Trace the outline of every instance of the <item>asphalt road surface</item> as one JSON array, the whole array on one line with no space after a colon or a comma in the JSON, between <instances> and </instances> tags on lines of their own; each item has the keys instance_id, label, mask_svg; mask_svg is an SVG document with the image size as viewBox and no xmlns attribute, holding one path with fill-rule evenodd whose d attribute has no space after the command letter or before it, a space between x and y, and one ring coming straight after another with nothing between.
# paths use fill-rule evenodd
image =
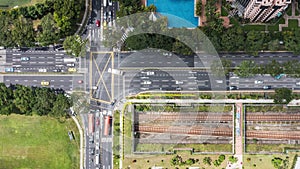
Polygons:
<instances>
[{"instance_id":1,"label":"asphalt road surface","mask_svg":"<svg viewBox=\"0 0 300 169\"><path fill-rule=\"evenodd\" d=\"M17 74L12 75L6 74L7 75L3 75L3 81L6 85L13 84L21 84L27 86L33 86L42 87L41 83L42 81L46 81L50 83L49 86L45 86L43 87L60 88L66 91L71 91L74 89L79 88L84 84L79 84L77 79L82 79L82 75L77 74L75 75L51 75L47 74L43 75L38 74L32 75L22 74L24 75L15 75Z\"/></svg>"}]
</instances>

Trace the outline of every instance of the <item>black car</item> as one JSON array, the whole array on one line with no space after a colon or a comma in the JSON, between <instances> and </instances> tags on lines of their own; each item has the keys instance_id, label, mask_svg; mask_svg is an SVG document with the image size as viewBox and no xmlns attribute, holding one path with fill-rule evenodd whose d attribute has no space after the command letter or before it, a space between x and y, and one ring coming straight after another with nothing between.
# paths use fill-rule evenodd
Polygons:
<instances>
[{"instance_id":1,"label":"black car","mask_svg":"<svg viewBox=\"0 0 300 169\"><path fill-rule=\"evenodd\" d=\"M271 86L267 85L269 86L263 86L263 89L266 90L271 89Z\"/></svg>"},{"instance_id":2,"label":"black car","mask_svg":"<svg viewBox=\"0 0 300 169\"><path fill-rule=\"evenodd\" d=\"M237 90L239 88L236 86L231 86L230 85L229 90Z\"/></svg>"}]
</instances>

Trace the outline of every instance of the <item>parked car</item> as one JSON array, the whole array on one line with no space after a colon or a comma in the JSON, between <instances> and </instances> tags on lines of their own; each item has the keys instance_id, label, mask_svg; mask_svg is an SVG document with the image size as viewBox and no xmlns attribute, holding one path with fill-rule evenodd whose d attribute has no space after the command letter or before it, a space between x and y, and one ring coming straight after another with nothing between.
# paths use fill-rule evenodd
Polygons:
<instances>
[{"instance_id":1,"label":"parked car","mask_svg":"<svg viewBox=\"0 0 300 169\"><path fill-rule=\"evenodd\" d=\"M300 85L300 82L296 82L296 85Z\"/></svg>"},{"instance_id":2,"label":"parked car","mask_svg":"<svg viewBox=\"0 0 300 169\"><path fill-rule=\"evenodd\" d=\"M81 84L83 83L83 80L79 80L78 83Z\"/></svg>"},{"instance_id":3,"label":"parked car","mask_svg":"<svg viewBox=\"0 0 300 169\"><path fill-rule=\"evenodd\" d=\"M263 84L263 81L261 80L255 80L254 83L257 84Z\"/></svg>"},{"instance_id":4,"label":"parked car","mask_svg":"<svg viewBox=\"0 0 300 169\"><path fill-rule=\"evenodd\" d=\"M266 85L262 87L264 88L262 89L266 90L271 89L271 86L270 85Z\"/></svg>"}]
</instances>

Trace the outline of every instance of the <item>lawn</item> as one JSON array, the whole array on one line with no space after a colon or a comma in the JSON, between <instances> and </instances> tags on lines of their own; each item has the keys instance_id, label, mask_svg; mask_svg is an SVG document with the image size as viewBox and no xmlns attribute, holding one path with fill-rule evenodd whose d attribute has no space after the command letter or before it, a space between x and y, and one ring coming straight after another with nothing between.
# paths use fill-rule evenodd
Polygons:
<instances>
[{"instance_id":1,"label":"lawn","mask_svg":"<svg viewBox=\"0 0 300 169\"><path fill-rule=\"evenodd\" d=\"M298 20L294 19L289 19L288 22L288 27L284 27L283 30L292 30L298 27Z\"/></svg>"},{"instance_id":2,"label":"lawn","mask_svg":"<svg viewBox=\"0 0 300 169\"><path fill-rule=\"evenodd\" d=\"M46 0L0 0L0 8L5 8L3 9L12 8L16 6L23 6L30 5L43 2Z\"/></svg>"},{"instance_id":3,"label":"lawn","mask_svg":"<svg viewBox=\"0 0 300 169\"><path fill-rule=\"evenodd\" d=\"M203 162L203 158L206 157L210 157L212 160L212 162L217 159L219 155L191 155L190 153L186 152L179 152L179 153L171 155L143 155L133 156L126 158L125 159L123 163L123 168L130 166L130 169L146 169L150 168L154 166L159 166L170 169L174 169L178 166L178 169L185 169L189 167L189 165L176 166L172 166L170 162L172 158L176 156L177 155L181 156L184 161L188 159L189 158L197 159L200 161L190 166L200 167L200 168L204 167L206 169L218 169L225 168L229 157L230 156L226 155L225 159L221 164L219 167L215 167L213 164L209 165L205 165ZM134 163L133 160L137 160Z\"/></svg>"},{"instance_id":4,"label":"lawn","mask_svg":"<svg viewBox=\"0 0 300 169\"><path fill-rule=\"evenodd\" d=\"M243 29L246 31L252 31L250 30L259 31L265 31L265 27L267 26L263 25L245 25L244 27L243 25Z\"/></svg>"},{"instance_id":5,"label":"lawn","mask_svg":"<svg viewBox=\"0 0 300 169\"><path fill-rule=\"evenodd\" d=\"M9 116L0 116L0 169L10 169L12 168L16 169L20 168L25 169L29 168L48 169L50 168L55 169L75 169L79 168L79 134L76 126L72 119L69 119L64 122L60 122L56 119L48 117L32 116L11 115ZM67 132L70 130L74 131L75 141L70 141Z\"/></svg>"},{"instance_id":6,"label":"lawn","mask_svg":"<svg viewBox=\"0 0 300 169\"><path fill-rule=\"evenodd\" d=\"M287 155L245 155L243 156L243 160L244 168L247 169L258 169L256 168L263 169L273 169L274 167L271 162L271 161L274 157L278 157L282 159L285 159L288 155L289 163L289 167L291 166L293 161L294 153L291 153Z\"/></svg>"}]
</instances>

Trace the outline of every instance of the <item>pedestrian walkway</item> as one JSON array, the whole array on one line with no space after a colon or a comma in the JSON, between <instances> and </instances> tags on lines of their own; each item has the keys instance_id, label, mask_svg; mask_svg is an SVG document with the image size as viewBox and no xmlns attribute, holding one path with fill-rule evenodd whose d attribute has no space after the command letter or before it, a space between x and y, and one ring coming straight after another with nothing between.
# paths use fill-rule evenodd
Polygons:
<instances>
[{"instance_id":1,"label":"pedestrian walkway","mask_svg":"<svg viewBox=\"0 0 300 169\"><path fill-rule=\"evenodd\" d=\"M242 111L243 104L241 103L236 103L235 105L236 109L235 116L235 125L234 129L235 142L234 147L235 151L234 158L235 156L238 160L237 162L233 164L229 162L228 163L226 168L229 169L242 169L243 159L243 122L243 109Z\"/></svg>"},{"instance_id":2,"label":"pedestrian walkway","mask_svg":"<svg viewBox=\"0 0 300 169\"><path fill-rule=\"evenodd\" d=\"M300 28L300 17L295 15L295 10L298 10L299 12L298 6L298 2L295 1L297 0L293 0L291 6L292 4L292 15L290 16L288 16L286 12L283 17L285 19L285 23L283 24L279 24L279 31L282 31L283 27L288 27L289 20L298 20L298 25Z\"/></svg>"}]
</instances>

